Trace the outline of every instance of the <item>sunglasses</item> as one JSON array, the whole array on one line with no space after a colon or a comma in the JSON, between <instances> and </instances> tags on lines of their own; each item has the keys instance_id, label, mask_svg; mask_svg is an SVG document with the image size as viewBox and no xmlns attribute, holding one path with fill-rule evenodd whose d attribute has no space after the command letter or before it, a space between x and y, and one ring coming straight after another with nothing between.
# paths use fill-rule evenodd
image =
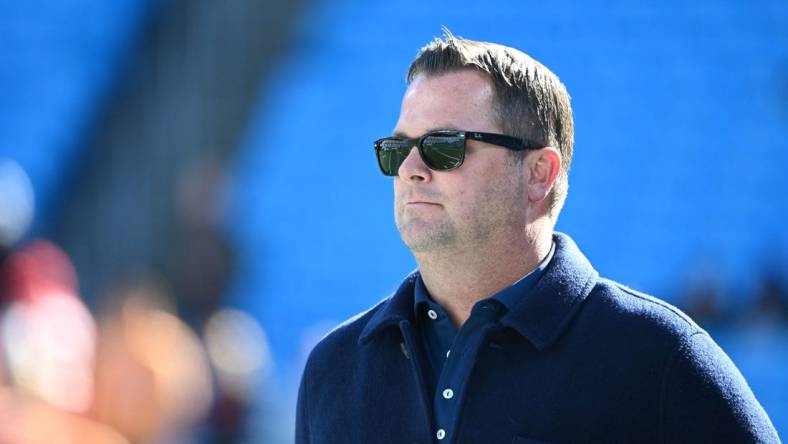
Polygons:
<instances>
[{"instance_id":1,"label":"sunglasses","mask_svg":"<svg viewBox=\"0 0 788 444\"><path fill-rule=\"evenodd\" d=\"M446 130L440 130L428 133L418 138L411 139L400 137L387 137L375 141L374 145L378 164L382 173L387 176L397 176L400 167L409 154L412 147L416 146L425 164L431 169L437 171L446 171L458 168L463 164L466 151L466 143L467 139L480 141L517 151L539 149L544 145L506 135L481 132Z\"/></svg>"}]
</instances>

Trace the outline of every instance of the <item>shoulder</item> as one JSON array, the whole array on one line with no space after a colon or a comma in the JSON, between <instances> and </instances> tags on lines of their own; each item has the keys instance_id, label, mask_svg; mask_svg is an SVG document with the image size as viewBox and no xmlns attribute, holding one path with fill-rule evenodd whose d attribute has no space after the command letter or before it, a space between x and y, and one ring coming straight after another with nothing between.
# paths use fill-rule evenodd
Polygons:
<instances>
[{"instance_id":1,"label":"shoulder","mask_svg":"<svg viewBox=\"0 0 788 444\"><path fill-rule=\"evenodd\" d=\"M776 433L767 415L754 396L747 382L727 355L714 341L708 333L678 308L658 298L642 293L610 280L599 279L584 308L587 329L592 323L599 330L611 333L604 336L606 348L615 350L635 363L639 362L653 369L650 380L658 390L660 432L666 441L703 440L713 435L725 441L732 438L737 442L776 442Z\"/></svg>"},{"instance_id":2,"label":"shoulder","mask_svg":"<svg viewBox=\"0 0 788 444\"><path fill-rule=\"evenodd\" d=\"M369 358L371 353L375 353L376 347L365 347L375 337L382 336L394 329L401 322L412 317L413 309L413 285L418 276L418 272L414 271L403 280L396 291L373 306L341 323L320 340L311 351L306 364L305 374L312 373L328 374L339 371L348 372L355 368L353 364L361 361L365 358ZM343 362L343 370L338 370L336 362Z\"/></svg>"},{"instance_id":3,"label":"shoulder","mask_svg":"<svg viewBox=\"0 0 788 444\"><path fill-rule=\"evenodd\" d=\"M694 335L708 335L702 328L678 308L662 300L607 279L599 278L587 297L567 333L566 346L586 356L590 355L598 359L620 366L635 375L647 370L651 377L651 383L656 385L660 372L666 368L671 357L680 349L688 344Z\"/></svg>"},{"instance_id":4,"label":"shoulder","mask_svg":"<svg viewBox=\"0 0 788 444\"><path fill-rule=\"evenodd\" d=\"M617 282L608 279L600 278L588 298L586 310L597 322L610 323L616 325L620 332L633 335L638 339L650 339L664 341L674 349L679 347L695 334L707 334L704 330L680 309L669 303L656 297L637 291Z\"/></svg>"},{"instance_id":5,"label":"shoulder","mask_svg":"<svg viewBox=\"0 0 788 444\"><path fill-rule=\"evenodd\" d=\"M359 342L365 329L375 315L391 301L392 296L388 296L370 308L353 316L336 326L321 339L312 349L307 360L306 371L316 368L323 368L333 366L332 362L339 360L346 360L359 351Z\"/></svg>"}]
</instances>

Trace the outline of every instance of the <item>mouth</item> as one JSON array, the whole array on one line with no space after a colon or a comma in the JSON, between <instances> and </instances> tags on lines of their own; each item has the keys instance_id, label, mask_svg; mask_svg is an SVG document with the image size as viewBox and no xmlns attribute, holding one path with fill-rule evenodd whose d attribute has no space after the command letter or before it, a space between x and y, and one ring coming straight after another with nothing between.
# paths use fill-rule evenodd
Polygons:
<instances>
[{"instance_id":1,"label":"mouth","mask_svg":"<svg viewBox=\"0 0 788 444\"><path fill-rule=\"evenodd\" d=\"M432 193L425 190L418 191L411 189L400 189L396 191L396 199L399 205L404 208L405 207L442 207L443 205L439 203L442 199L442 196L436 193Z\"/></svg>"},{"instance_id":2,"label":"mouth","mask_svg":"<svg viewBox=\"0 0 788 444\"><path fill-rule=\"evenodd\" d=\"M415 200L411 201L406 202L406 206L440 206L440 204L434 202Z\"/></svg>"}]
</instances>

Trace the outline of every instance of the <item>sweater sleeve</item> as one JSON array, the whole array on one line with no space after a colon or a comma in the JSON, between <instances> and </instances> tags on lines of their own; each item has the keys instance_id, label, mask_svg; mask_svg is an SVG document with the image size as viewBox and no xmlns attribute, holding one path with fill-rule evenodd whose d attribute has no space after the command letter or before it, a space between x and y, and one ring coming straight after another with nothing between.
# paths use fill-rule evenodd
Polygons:
<instances>
[{"instance_id":1,"label":"sweater sleeve","mask_svg":"<svg viewBox=\"0 0 788 444\"><path fill-rule=\"evenodd\" d=\"M685 442L780 443L778 435L767 414L757 400L743 377L732 361L706 333L701 331L693 334L680 344L667 364L663 377L660 411L661 431L661 441L666 443Z\"/></svg>"}]
</instances>

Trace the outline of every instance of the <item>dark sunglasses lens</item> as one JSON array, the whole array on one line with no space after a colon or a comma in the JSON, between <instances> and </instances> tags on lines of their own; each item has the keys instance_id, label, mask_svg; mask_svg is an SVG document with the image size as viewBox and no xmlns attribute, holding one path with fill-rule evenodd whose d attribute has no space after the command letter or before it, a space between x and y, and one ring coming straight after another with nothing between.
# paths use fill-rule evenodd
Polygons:
<instances>
[{"instance_id":1,"label":"dark sunglasses lens","mask_svg":"<svg viewBox=\"0 0 788 444\"><path fill-rule=\"evenodd\" d=\"M376 152L378 161L380 168L384 175L391 176L396 176L401 165L409 153L410 148L407 141L395 139L382 139L376 143Z\"/></svg>"},{"instance_id":2,"label":"dark sunglasses lens","mask_svg":"<svg viewBox=\"0 0 788 444\"><path fill-rule=\"evenodd\" d=\"M435 170L448 170L456 168L463 163L465 148L465 138L461 135L430 135L424 138L422 145L422 153L426 164Z\"/></svg>"}]
</instances>

